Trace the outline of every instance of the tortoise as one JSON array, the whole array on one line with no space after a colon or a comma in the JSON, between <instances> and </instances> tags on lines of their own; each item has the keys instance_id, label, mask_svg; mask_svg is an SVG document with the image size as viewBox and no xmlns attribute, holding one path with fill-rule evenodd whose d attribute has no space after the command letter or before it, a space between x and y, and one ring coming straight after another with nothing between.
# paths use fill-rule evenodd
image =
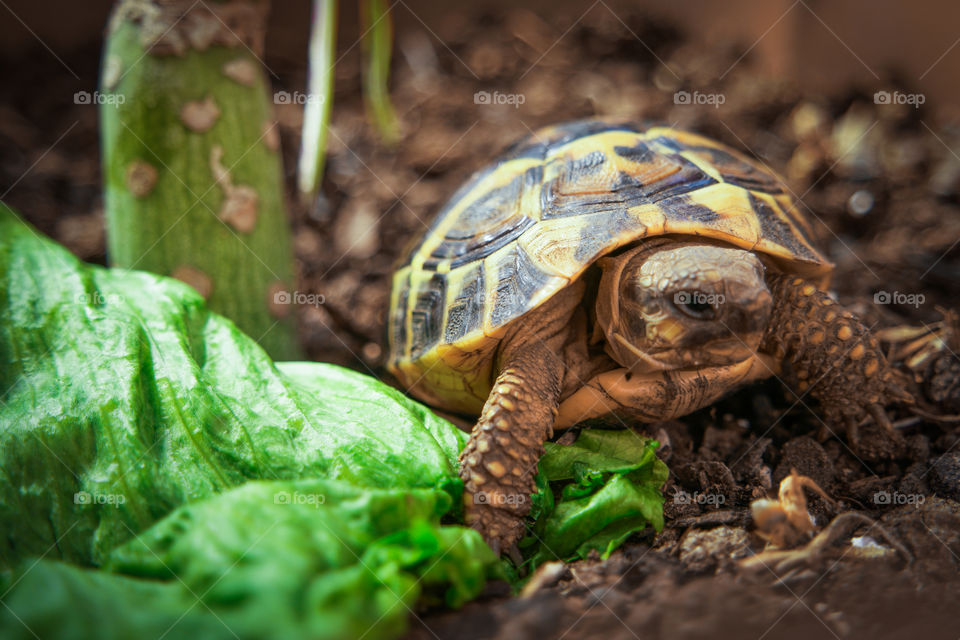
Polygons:
<instances>
[{"instance_id":1,"label":"tortoise","mask_svg":"<svg viewBox=\"0 0 960 640\"><path fill-rule=\"evenodd\" d=\"M521 535L543 442L557 430L606 414L649 421L679 417L710 404L739 385L771 376L788 374L800 403L807 392L819 401L828 424L840 426L852 444L858 443L857 423L871 416L890 439L898 439L882 406L889 396L907 400L873 335L824 291L833 265L816 248L810 221L797 207L780 177L737 151L699 135L669 127L592 119L549 126L512 145L498 160L473 175L444 206L395 271L389 314L389 369L413 395L444 411L480 416L460 457L467 520L497 552L511 548Z\"/></svg>"}]
</instances>

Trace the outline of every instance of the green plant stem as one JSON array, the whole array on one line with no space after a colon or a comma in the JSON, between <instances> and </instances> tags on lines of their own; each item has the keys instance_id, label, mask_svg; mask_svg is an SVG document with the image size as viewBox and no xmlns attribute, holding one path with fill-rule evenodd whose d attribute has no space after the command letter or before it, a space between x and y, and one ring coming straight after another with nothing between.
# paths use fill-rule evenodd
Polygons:
<instances>
[{"instance_id":1,"label":"green plant stem","mask_svg":"<svg viewBox=\"0 0 960 640\"><path fill-rule=\"evenodd\" d=\"M394 144L399 140L400 134L396 115L389 96L388 84L393 36L393 26L391 16L384 0L364 0L361 10L365 32L364 45L367 61L364 77L364 96L368 111L382 139L389 144Z\"/></svg>"},{"instance_id":2,"label":"green plant stem","mask_svg":"<svg viewBox=\"0 0 960 640\"><path fill-rule=\"evenodd\" d=\"M304 114L298 170L298 188L302 201L311 202L319 190L324 168L328 129L333 98L334 60L336 41L337 0L314 0L309 49L309 69L307 97L304 107Z\"/></svg>"}]
</instances>

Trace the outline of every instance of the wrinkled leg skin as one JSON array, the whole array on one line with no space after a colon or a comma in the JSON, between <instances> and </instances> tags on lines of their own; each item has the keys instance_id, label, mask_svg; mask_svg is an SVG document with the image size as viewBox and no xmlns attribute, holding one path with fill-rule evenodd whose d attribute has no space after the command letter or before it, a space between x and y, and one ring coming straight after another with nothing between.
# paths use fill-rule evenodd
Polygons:
<instances>
[{"instance_id":1,"label":"wrinkled leg skin","mask_svg":"<svg viewBox=\"0 0 960 640\"><path fill-rule=\"evenodd\" d=\"M496 553L510 548L524 533L524 518L530 510L530 495L535 489L534 478L538 461L544 452L543 442L551 436L560 392L562 368L556 356L543 344L538 343L516 350L499 375L470 438L461 455L461 476L465 485L466 516L468 524L482 533Z\"/></svg>"},{"instance_id":2,"label":"wrinkled leg skin","mask_svg":"<svg viewBox=\"0 0 960 640\"><path fill-rule=\"evenodd\" d=\"M543 443L552 433L569 358L565 351L586 328L577 310L582 294L582 284L562 291L538 309L515 324L510 334L504 337L497 360L499 373L469 440L460 455L460 476L465 485L464 500L467 523L479 531L497 554L510 550L524 533L524 518L530 511L530 494L534 493L537 464L544 451Z\"/></svg>"},{"instance_id":3,"label":"wrinkled leg skin","mask_svg":"<svg viewBox=\"0 0 960 640\"><path fill-rule=\"evenodd\" d=\"M826 424L844 426L851 448L859 455L872 459L891 457L902 445L902 436L893 429L884 409L884 405L896 401L912 401L911 397L897 384L895 371L890 367L877 341L859 320L811 283L795 276L775 275L768 279L775 303L762 349L789 364L796 378L796 389L802 393L807 391L822 404ZM885 431L886 442L860 442L856 424L869 414Z\"/></svg>"}]
</instances>

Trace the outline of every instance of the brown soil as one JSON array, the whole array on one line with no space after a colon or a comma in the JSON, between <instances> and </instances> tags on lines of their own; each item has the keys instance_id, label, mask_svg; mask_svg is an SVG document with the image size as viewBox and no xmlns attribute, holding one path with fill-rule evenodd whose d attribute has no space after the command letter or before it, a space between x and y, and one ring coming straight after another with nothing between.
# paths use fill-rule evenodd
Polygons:
<instances>
[{"instance_id":1,"label":"brown soil","mask_svg":"<svg viewBox=\"0 0 960 640\"><path fill-rule=\"evenodd\" d=\"M743 44L703 42L674 27L623 12L592 11L560 38L580 14L540 18L522 9L494 16L480 10L452 16L432 34L422 29L398 32L392 95L403 126L403 139L393 150L383 147L366 122L359 90L359 46L339 64L324 200L310 210L291 204L301 291L325 295L325 305L300 309L302 339L311 359L340 363L388 379L383 370L385 323L392 265L461 182L513 140L544 124L598 114L650 119L696 130L743 150L780 171L816 221L823 246L838 265L833 284L837 297L873 327L936 323L960 293L960 155L960 130L928 120L924 109L873 104L871 88L853 87L838 96L801 95L787 80L759 77ZM960 434L948 422L925 419L902 407L891 412L908 443L901 458L868 462L857 458L838 438L815 439L821 423L811 400L797 401L781 382L771 379L679 421L636 427L667 443L662 452L672 471L668 486L667 527L658 537L633 541L606 561L592 559L564 567L527 600L509 597L502 585L491 585L486 596L457 612L423 611L413 623L412 637L767 637L957 637L960 627L954 612L960 591ZM80 82L46 54L4 65L9 80L0 87L0 193L31 222L88 261L105 262L95 106L71 104L72 92L92 86L100 45L92 44L69 58ZM839 511L858 510L880 521L911 555L868 559L841 539L831 552L783 577L773 568L747 573L735 560L762 547L748 515L750 500L769 495L792 467L814 479L842 505L837 510L815 499L810 508L821 527ZM916 390L927 414L957 413L958 358L946 350L937 362L918 368ZM278 106L291 194L300 120L298 106ZM267 59L281 75L274 88L303 91L304 67ZM720 107L674 104L677 90L724 95ZM477 91L524 96L522 106L476 104ZM901 293L900 304L873 304L879 292Z\"/></svg>"}]
</instances>

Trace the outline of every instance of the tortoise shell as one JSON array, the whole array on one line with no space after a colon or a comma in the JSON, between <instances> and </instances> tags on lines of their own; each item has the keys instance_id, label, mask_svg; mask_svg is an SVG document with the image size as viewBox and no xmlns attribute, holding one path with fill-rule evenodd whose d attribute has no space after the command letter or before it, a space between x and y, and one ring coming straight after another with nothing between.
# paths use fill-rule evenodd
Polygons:
<instances>
[{"instance_id":1,"label":"tortoise shell","mask_svg":"<svg viewBox=\"0 0 960 640\"><path fill-rule=\"evenodd\" d=\"M395 273L389 315L389 369L418 397L436 406L463 413L478 414L491 389L493 357L508 324L536 307L583 274L599 257L642 239L669 234L709 237L764 254L782 271L823 279L832 267L813 245L810 223L798 210L779 177L734 150L703 137L668 127L586 120L547 127L516 143L491 165L473 175L441 209L425 234L415 243Z\"/></svg>"}]
</instances>

